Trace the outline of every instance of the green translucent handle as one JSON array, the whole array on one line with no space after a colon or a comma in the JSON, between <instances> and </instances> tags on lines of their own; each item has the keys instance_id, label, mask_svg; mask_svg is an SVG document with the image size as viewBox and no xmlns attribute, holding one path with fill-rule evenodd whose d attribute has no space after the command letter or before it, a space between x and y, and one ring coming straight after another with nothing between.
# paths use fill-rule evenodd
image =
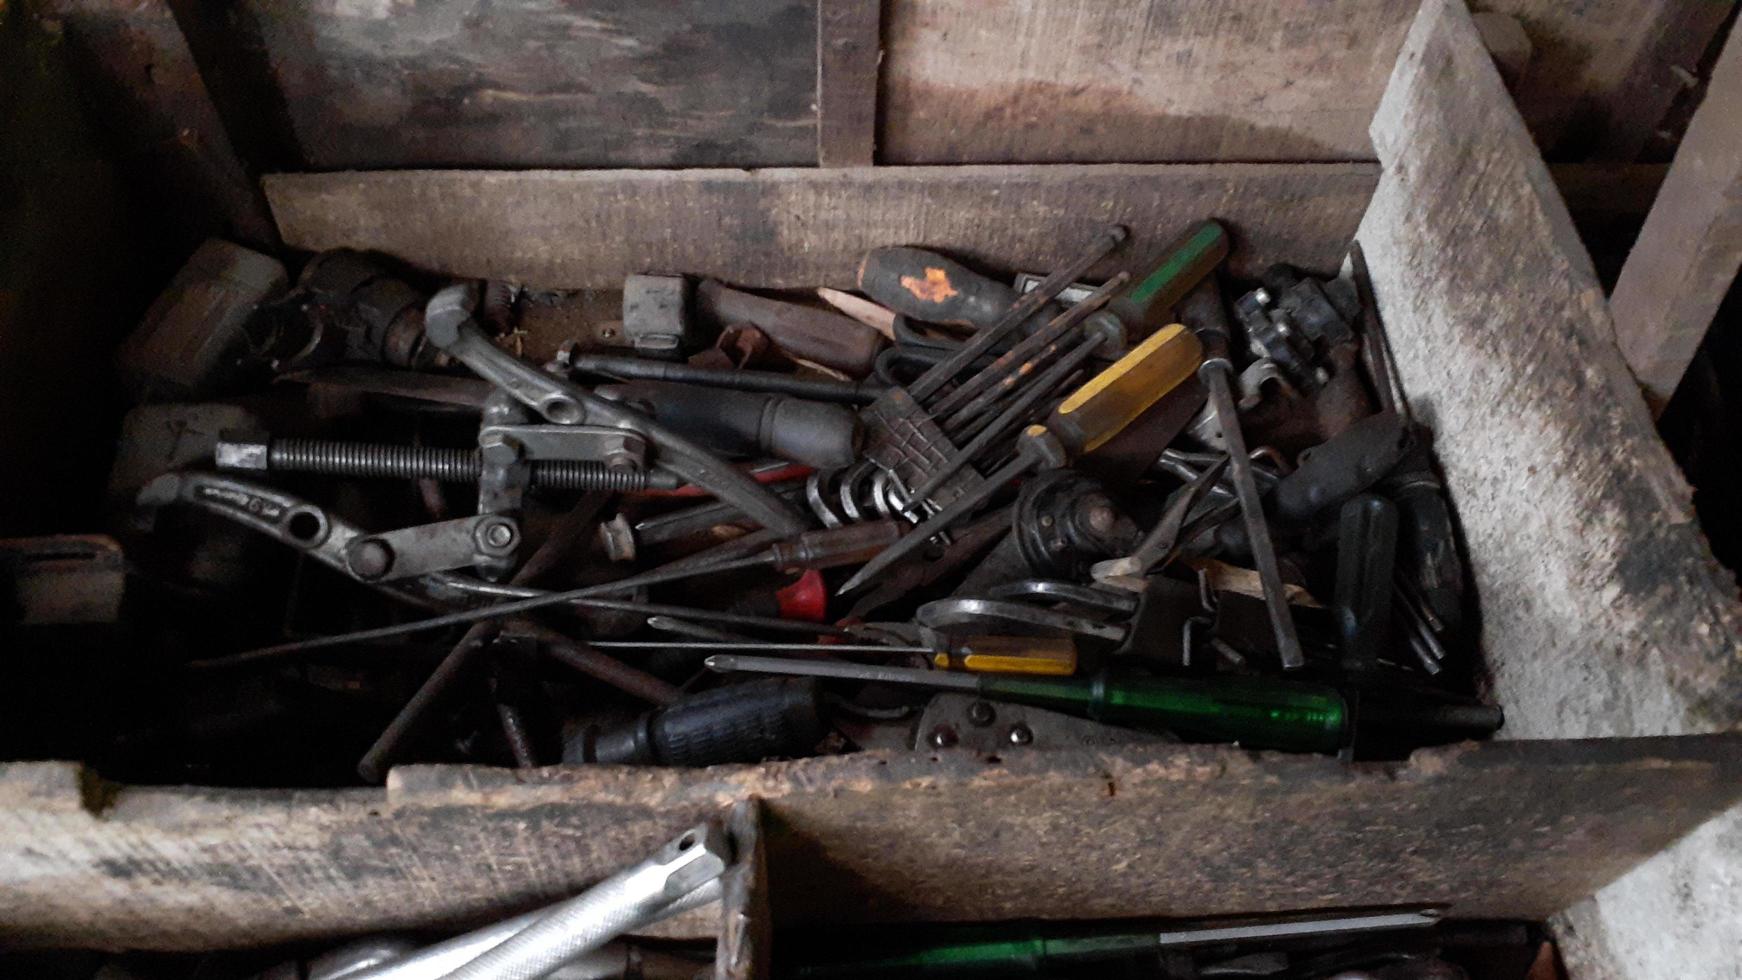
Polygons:
<instances>
[{"instance_id":1,"label":"green translucent handle","mask_svg":"<svg viewBox=\"0 0 1742 980\"><path fill-rule=\"evenodd\" d=\"M986 675L981 681L981 691L989 697L1003 698L1082 715L1111 724L1140 729L1172 731L1194 739L1237 742L1246 747L1302 752L1336 752L1344 744L1349 715L1346 701L1335 689L1320 685L1242 677L1105 680L1050 680Z\"/></svg>"}]
</instances>

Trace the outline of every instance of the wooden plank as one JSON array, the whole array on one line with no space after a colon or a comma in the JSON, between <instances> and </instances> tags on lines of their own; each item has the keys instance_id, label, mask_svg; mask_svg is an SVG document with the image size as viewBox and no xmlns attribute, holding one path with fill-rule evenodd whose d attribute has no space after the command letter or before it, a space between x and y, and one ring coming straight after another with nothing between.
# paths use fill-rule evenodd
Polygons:
<instances>
[{"instance_id":1,"label":"wooden plank","mask_svg":"<svg viewBox=\"0 0 1742 980\"><path fill-rule=\"evenodd\" d=\"M1657 135L1676 99L1689 89L1708 49L1734 15L1735 2L1698 2L1651 3L1642 16L1649 18L1637 32L1644 40L1629 73L1619 86L1602 96L1600 113L1604 120L1599 140L1591 154L1594 159L1619 162L1636 161L1644 147Z\"/></svg>"},{"instance_id":2,"label":"wooden plank","mask_svg":"<svg viewBox=\"0 0 1742 980\"><path fill-rule=\"evenodd\" d=\"M1658 196L1611 293L1610 305L1621 350L1655 413L1669 401L1699 347L1742 262L1742 34L1732 34L1714 68L1705 99L1695 113Z\"/></svg>"},{"instance_id":3,"label":"wooden plank","mask_svg":"<svg viewBox=\"0 0 1742 980\"><path fill-rule=\"evenodd\" d=\"M1319 160L1369 159L1373 154L1365 130L1417 4L1405 0L1350 0L1334 4L1304 4L1294 0L1150 0L1120 4L1082 0L891 0L886 9L881 158L884 163L1004 163ZM1497 0L1482 6L1518 18L1536 45L1536 57L1518 101L1544 148L1555 154L1588 148L1610 123L1640 111L1638 78L1667 79L1683 44L1702 45L1712 37L1725 4L1692 0Z\"/></svg>"},{"instance_id":4,"label":"wooden plank","mask_svg":"<svg viewBox=\"0 0 1742 980\"><path fill-rule=\"evenodd\" d=\"M380 0L317 0L305 3L247 0L233 6L257 31L308 165L319 169L380 166L625 167L790 165L815 163L816 147L815 3L808 0L677 0L656 4L619 0L579 4L560 0L505 0L481 10L475 0L421 0L413 5Z\"/></svg>"},{"instance_id":5,"label":"wooden plank","mask_svg":"<svg viewBox=\"0 0 1742 980\"><path fill-rule=\"evenodd\" d=\"M736 850L734 867L723 878L722 919L715 963L716 980L757 980L769 976L773 925L769 899L769 873L765 843L761 829L761 807L757 801L747 800L733 805L727 820L727 827Z\"/></svg>"},{"instance_id":6,"label":"wooden plank","mask_svg":"<svg viewBox=\"0 0 1742 980\"><path fill-rule=\"evenodd\" d=\"M162 2L118 2L114 0L39 0L33 11L63 36L70 66L81 82L84 106L103 127L128 172L146 187L141 197L162 206L162 220L191 246L210 234L269 250L278 246L276 230L256 182L240 161L169 6Z\"/></svg>"},{"instance_id":7,"label":"wooden plank","mask_svg":"<svg viewBox=\"0 0 1742 980\"><path fill-rule=\"evenodd\" d=\"M818 74L817 80L818 162L823 167L868 166L874 163L878 66L881 55L881 0L818 0L817 28Z\"/></svg>"},{"instance_id":8,"label":"wooden plank","mask_svg":"<svg viewBox=\"0 0 1742 980\"><path fill-rule=\"evenodd\" d=\"M1456 915L1541 917L1588 893L1742 794L1742 735L1614 741L1490 743L1419 753L1411 763L1344 765L1331 758L1251 754L1221 747L1157 746L1113 752L1013 753L993 762L965 753L872 753L690 771L597 766L520 771L451 767L396 769L385 790L265 791L111 786L68 764L18 763L0 767L0 938L9 943L179 949L262 944L341 933L451 925L530 907L583 887L696 820L743 800L763 801L770 890L776 920L983 919L1215 914L1443 900ZM718 926L717 916L699 921L701 935Z\"/></svg>"},{"instance_id":9,"label":"wooden plank","mask_svg":"<svg viewBox=\"0 0 1742 980\"><path fill-rule=\"evenodd\" d=\"M937 247L987 269L1050 268L1111 221L1127 224L1135 239L1107 268L1134 266L1153 259L1183 225L1210 214L1228 222L1236 238L1235 268L1248 272L1282 259L1308 267L1335 267L1375 179L1371 165L1282 165L886 168L652 172L394 172L272 175L264 183L287 244L314 250L343 246L379 249L434 270L465 276L501 276L550 287L615 287L626 274L661 271L709 275L750 285L852 287L864 250L891 243ZM697 221L710 222L707 234L697 234Z\"/></svg>"},{"instance_id":10,"label":"wooden plank","mask_svg":"<svg viewBox=\"0 0 1742 980\"><path fill-rule=\"evenodd\" d=\"M1406 388L1435 431L1435 444L1461 523L1482 605L1482 638L1495 695L1508 709L1507 738L1631 735L1730 730L1742 725L1742 620L1732 576L1716 564L1697 529L1688 488L1660 440L1614 339L1615 326L1594 274L1520 119L1501 99L1499 81L1459 6L1437 0L1425 5L1374 123L1373 138L1385 170L1360 232ZM1579 975L1625 980L1726 974L1742 941L1742 901L1732 884L1742 872L1742 810L1735 810L1607 888L1556 923L1563 950Z\"/></svg>"}]
</instances>

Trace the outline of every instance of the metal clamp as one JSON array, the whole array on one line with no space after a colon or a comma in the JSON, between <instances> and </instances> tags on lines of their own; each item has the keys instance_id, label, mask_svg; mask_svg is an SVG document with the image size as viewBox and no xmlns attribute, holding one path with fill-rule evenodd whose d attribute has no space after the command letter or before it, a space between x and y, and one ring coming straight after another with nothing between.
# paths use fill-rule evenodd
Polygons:
<instances>
[{"instance_id":1,"label":"metal clamp","mask_svg":"<svg viewBox=\"0 0 1742 980\"><path fill-rule=\"evenodd\" d=\"M644 467L647 447L642 436L625 429L602 426L530 424L494 424L480 427L480 443L496 439L511 440L519 446L522 457L527 460L603 461L614 470L639 469Z\"/></svg>"},{"instance_id":2,"label":"metal clamp","mask_svg":"<svg viewBox=\"0 0 1742 980\"><path fill-rule=\"evenodd\" d=\"M432 298L426 310L426 334L431 342L553 423L573 426L588 422L632 430L642 435L662 453L662 465L736 506L765 527L784 536L798 534L809 525L781 499L698 444L627 407L602 398L583 387L536 369L494 345L470 317L471 293L465 285L443 289Z\"/></svg>"},{"instance_id":3,"label":"metal clamp","mask_svg":"<svg viewBox=\"0 0 1742 980\"><path fill-rule=\"evenodd\" d=\"M506 515L488 514L439 522L353 538L344 549L346 568L354 577L367 582L391 581L472 566L484 561L500 560L512 555L521 538L518 522Z\"/></svg>"}]
</instances>

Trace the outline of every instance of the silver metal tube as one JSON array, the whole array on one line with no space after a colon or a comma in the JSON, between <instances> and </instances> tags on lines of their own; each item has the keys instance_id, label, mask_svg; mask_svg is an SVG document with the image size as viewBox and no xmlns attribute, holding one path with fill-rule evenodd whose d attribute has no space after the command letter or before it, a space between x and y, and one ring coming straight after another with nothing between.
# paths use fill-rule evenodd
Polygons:
<instances>
[{"instance_id":1,"label":"silver metal tube","mask_svg":"<svg viewBox=\"0 0 1742 980\"><path fill-rule=\"evenodd\" d=\"M609 878L580 895L554 906L527 926L446 975L444 980L539 980L566 963L599 948L628 931L642 927L664 916L674 902L710 881L717 880L730 860L723 829L711 823L691 828L644 861Z\"/></svg>"},{"instance_id":2,"label":"silver metal tube","mask_svg":"<svg viewBox=\"0 0 1742 980\"><path fill-rule=\"evenodd\" d=\"M558 907L551 906L501 921L424 948L410 954L370 968L317 977L311 974L308 980L438 980L505 942ZM613 943L568 962L562 969L565 978L570 971L579 971L578 976L610 976L614 974L593 972L623 960L623 951ZM667 906L652 922L720 900L720 880L714 879Z\"/></svg>"}]
</instances>

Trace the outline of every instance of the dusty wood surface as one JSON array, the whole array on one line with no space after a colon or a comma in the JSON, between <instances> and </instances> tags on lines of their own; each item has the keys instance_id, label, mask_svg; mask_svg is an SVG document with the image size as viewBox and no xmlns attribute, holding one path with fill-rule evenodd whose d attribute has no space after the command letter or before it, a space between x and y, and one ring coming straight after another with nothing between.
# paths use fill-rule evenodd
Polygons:
<instances>
[{"instance_id":1,"label":"dusty wood surface","mask_svg":"<svg viewBox=\"0 0 1742 980\"><path fill-rule=\"evenodd\" d=\"M734 805L728 817L727 826L736 850L734 867L723 878L722 917L715 963L717 980L756 980L768 976L772 939L772 920L768 899L768 872L766 850L762 833L760 804L755 801L746 801Z\"/></svg>"},{"instance_id":2,"label":"dusty wood surface","mask_svg":"<svg viewBox=\"0 0 1742 980\"><path fill-rule=\"evenodd\" d=\"M1714 562L1694 520L1689 490L1660 440L1618 349L1601 290L1519 119L1496 101L1500 83L1460 8L1436 0L1424 8L1372 130L1385 172L1360 232L1411 400L1431 424L1468 547L1483 610L1482 633L1497 699L1508 707L1507 738L1707 732L1742 726L1742 620L1732 576ZM1561 944L1578 977L1656 980L1685 976L1733 976L1742 939L1742 903L1733 884L1742 873L1742 810L1733 810L1558 920Z\"/></svg>"},{"instance_id":3,"label":"dusty wood surface","mask_svg":"<svg viewBox=\"0 0 1742 980\"><path fill-rule=\"evenodd\" d=\"M1654 409L1660 410L1674 393L1742 263L1742 34L1733 34L1715 66L1704 101L1696 111L1663 184L1609 299L1621 351Z\"/></svg>"},{"instance_id":4,"label":"dusty wood surface","mask_svg":"<svg viewBox=\"0 0 1742 980\"><path fill-rule=\"evenodd\" d=\"M818 0L817 74L818 162L822 167L870 166L874 161L877 112L881 9L880 0Z\"/></svg>"},{"instance_id":5,"label":"dusty wood surface","mask_svg":"<svg viewBox=\"0 0 1742 980\"><path fill-rule=\"evenodd\" d=\"M211 233L265 249L277 246L276 230L259 189L237 156L185 40L168 6L161 2L118 3L113 0L35 0L28 9L62 36L70 65L80 81L82 104L104 129L111 148L136 180L148 182L152 199L169 202L163 214L194 242Z\"/></svg>"},{"instance_id":6,"label":"dusty wood surface","mask_svg":"<svg viewBox=\"0 0 1742 980\"><path fill-rule=\"evenodd\" d=\"M235 12L260 38L306 164L319 169L374 166L718 166L814 163L816 148L815 4L804 0L685 0L656 4L625 0L511 0L481 6L473 0L424 0L410 5L386 0L244 0Z\"/></svg>"},{"instance_id":7,"label":"dusty wood surface","mask_svg":"<svg viewBox=\"0 0 1742 980\"><path fill-rule=\"evenodd\" d=\"M1330 758L1259 756L1218 748L1014 755L995 765L968 755L871 754L689 772L614 768L520 771L428 766L396 770L386 791L259 792L104 787L65 764L13 764L0 770L0 934L8 942L180 948L257 944L332 933L460 922L530 907L580 888L701 817L759 796L774 822L767 858L776 919L982 918L1180 915L1443 900L1461 914L1539 916L1564 906L1671 841L1742 792L1742 735L1670 740L1502 743L1422 753L1412 765L1343 766Z\"/></svg>"},{"instance_id":8,"label":"dusty wood surface","mask_svg":"<svg viewBox=\"0 0 1742 980\"><path fill-rule=\"evenodd\" d=\"M1122 4L1087 0L893 0L886 8L882 160L897 163L1366 159L1373 156L1366 130L1414 11L1415 0L1349 0L1334 4L1306 4L1291 0L1148 0ZM1674 93L1672 64L1687 68L1722 21L1724 4L1684 0L1498 0L1482 6L1518 17L1536 47L1536 58L1518 97L1533 130L1551 154L1574 157L1604 140L1610 125L1654 127Z\"/></svg>"},{"instance_id":9,"label":"dusty wood surface","mask_svg":"<svg viewBox=\"0 0 1742 980\"><path fill-rule=\"evenodd\" d=\"M1233 261L1248 271L1284 258L1310 268L1338 263L1371 188L1374 168L1365 164L1308 165L876 168L655 172L384 172L271 175L266 190L288 245L316 250L344 245L379 249L432 269L468 276L502 276L550 287L619 287L625 274L682 271L750 285L851 288L864 250L886 244L923 244L993 268L1050 268L1112 221L1129 225L1134 241L1116 256L1119 268L1148 262L1187 223L1212 214L1228 223L1237 241Z\"/></svg>"}]
</instances>

